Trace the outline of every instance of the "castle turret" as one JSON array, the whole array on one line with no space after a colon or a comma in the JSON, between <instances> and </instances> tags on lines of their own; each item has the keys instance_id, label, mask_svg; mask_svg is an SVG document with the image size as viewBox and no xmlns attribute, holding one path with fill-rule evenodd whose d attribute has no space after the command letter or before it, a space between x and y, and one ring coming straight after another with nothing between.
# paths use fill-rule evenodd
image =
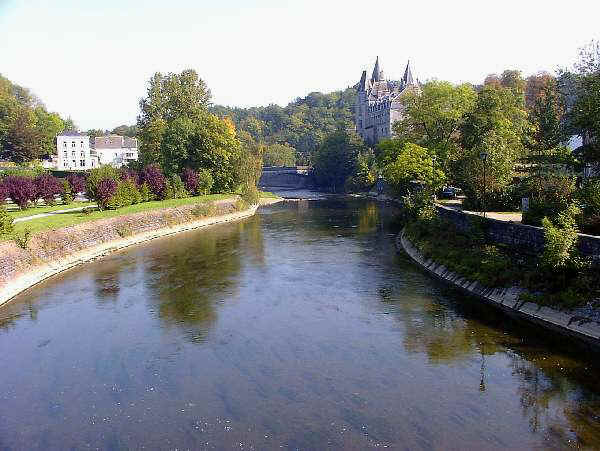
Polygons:
<instances>
[{"instance_id":1,"label":"castle turret","mask_svg":"<svg viewBox=\"0 0 600 451\"><path fill-rule=\"evenodd\" d=\"M410 64L410 60L408 60L406 68L404 74L401 81L402 81L403 86L412 85L416 84L415 83L412 72Z\"/></svg>"},{"instance_id":2,"label":"castle turret","mask_svg":"<svg viewBox=\"0 0 600 451\"><path fill-rule=\"evenodd\" d=\"M371 82L375 82L382 81L383 79L383 72L380 68L379 63L378 56L377 56L371 80Z\"/></svg>"}]
</instances>

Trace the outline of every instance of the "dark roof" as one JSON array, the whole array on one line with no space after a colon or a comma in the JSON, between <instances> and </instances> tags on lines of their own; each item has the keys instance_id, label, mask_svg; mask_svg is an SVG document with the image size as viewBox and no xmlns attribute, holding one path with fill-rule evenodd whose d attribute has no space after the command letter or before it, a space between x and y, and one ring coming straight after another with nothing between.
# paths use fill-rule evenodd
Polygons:
<instances>
[{"instance_id":1,"label":"dark roof","mask_svg":"<svg viewBox=\"0 0 600 451\"><path fill-rule=\"evenodd\" d=\"M87 134L72 130L66 130L59 134L59 136L88 136Z\"/></svg>"}]
</instances>

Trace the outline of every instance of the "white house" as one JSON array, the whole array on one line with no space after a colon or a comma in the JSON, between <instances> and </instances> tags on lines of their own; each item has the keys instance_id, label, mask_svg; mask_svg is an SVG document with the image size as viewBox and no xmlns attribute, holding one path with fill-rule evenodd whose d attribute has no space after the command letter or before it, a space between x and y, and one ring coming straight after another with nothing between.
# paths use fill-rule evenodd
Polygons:
<instances>
[{"instance_id":1,"label":"white house","mask_svg":"<svg viewBox=\"0 0 600 451\"><path fill-rule=\"evenodd\" d=\"M96 158L92 156L90 149L90 140L89 136L78 132L64 132L57 136L57 146L56 169L61 170L87 170L98 166L98 162Z\"/></svg>"},{"instance_id":2,"label":"white house","mask_svg":"<svg viewBox=\"0 0 600 451\"><path fill-rule=\"evenodd\" d=\"M96 136L94 142L94 147L93 151L97 157L100 165L109 164L116 167L121 167L129 162L138 160L138 148L137 139L118 135Z\"/></svg>"}]
</instances>

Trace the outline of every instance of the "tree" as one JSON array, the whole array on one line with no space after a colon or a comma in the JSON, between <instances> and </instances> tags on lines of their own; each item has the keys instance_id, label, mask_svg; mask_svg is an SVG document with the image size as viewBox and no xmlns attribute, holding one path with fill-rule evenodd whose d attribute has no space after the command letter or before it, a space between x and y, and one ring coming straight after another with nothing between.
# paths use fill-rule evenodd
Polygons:
<instances>
[{"instance_id":1,"label":"tree","mask_svg":"<svg viewBox=\"0 0 600 451\"><path fill-rule=\"evenodd\" d=\"M424 146L438 155L442 167L446 167L448 159L454 157L458 147L458 131L465 119L467 113L473 109L477 96L471 85L465 84L456 86L448 82L440 81L432 81L423 85L421 92L409 92L405 98L406 111L404 119L395 123L393 127L397 137L406 142L412 142Z\"/></svg>"},{"instance_id":2,"label":"tree","mask_svg":"<svg viewBox=\"0 0 600 451\"><path fill-rule=\"evenodd\" d=\"M568 128L571 134L578 134L585 135L587 144L585 151L585 159L590 162L600 163L600 41L592 41L589 45L581 49L579 60L575 67L575 73L570 73L563 71L563 75L572 83L574 100L567 114Z\"/></svg>"},{"instance_id":3,"label":"tree","mask_svg":"<svg viewBox=\"0 0 600 451\"><path fill-rule=\"evenodd\" d=\"M136 137L138 132L138 128L137 125L122 125L117 127L116 127L110 132L113 134L130 137Z\"/></svg>"},{"instance_id":4,"label":"tree","mask_svg":"<svg viewBox=\"0 0 600 451\"><path fill-rule=\"evenodd\" d=\"M337 131L328 136L312 157L314 174L315 180L318 185L329 189L333 192L339 192L343 190L347 178L355 173L358 157L360 153L366 151L366 147L363 141L356 132L340 127Z\"/></svg>"},{"instance_id":5,"label":"tree","mask_svg":"<svg viewBox=\"0 0 600 451\"><path fill-rule=\"evenodd\" d=\"M522 95L510 88L487 85L478 94L476 104L472 112L468 113L461 128L461 143L463 150L462 156L452 165L457 179L468 197L479 198L484 189L488 191L501 191L511 182L516 162L525 154L524 141L530 132L529 125L522 100ZM485 159L479 158L483 155L487 155Z\"/></svg>"},{"instance_id":6,"label":"tree","mask_svg":"<svg viewBox=\"0 0 600 451\"><path fill-rule=\"evenodd\" d=\"M553 79L546 79L543 85L535 96L535 100L529 112L529 119L533 127L533 132L531 146L532 150L541 151L558 147L565 139L562 123L562 119L565 110L563 101L558 91L557 82Z\"/></svg>"},{"instance_id":7,"label":"tree","mask_svg":"<svg viewBox=\"0 0 600 451\"><path fill-rule=\"evenodd\" d=\"M426 189L431 194L443 186L446 177L443 171L437 165L427 149L412 143L406 143L393 162L384 167L383 174L385 179L399 195L405 195L415 183L420 185Z\"/></svg>"},{"instance_id":8,"label":"tree","mask_svg":"<svg viewBox=\"0 0 600 451\"><path fill-rule=\"evenodd\" d=\"M296 151L294 148L284 144L279 144L275 143L268 146L265 149L263 157L264 166L295 166L296 162Z\"/></svg>"}]
</instances>

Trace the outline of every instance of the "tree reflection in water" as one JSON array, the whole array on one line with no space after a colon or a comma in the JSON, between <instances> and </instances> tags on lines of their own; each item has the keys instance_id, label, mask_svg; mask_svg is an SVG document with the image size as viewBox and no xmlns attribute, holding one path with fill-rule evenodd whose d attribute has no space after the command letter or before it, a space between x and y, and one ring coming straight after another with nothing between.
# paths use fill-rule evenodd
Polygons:
<instances>
[{"instance_id":1,"label":"tree reflection in water","mask_svg":"<svg viewBox=\"0 0 600 451\"><path fill-rule=\"evenodd\" d=\"M180 328L188 340L197 343L203 342L217 318L216 305L224 302L236 292L240 272L242 268L242 252L252 252L253 261L264 262L264 252L259 218L252 218L248 220L206 230L202 233L191 234L187 237L180 236L168 246L164 246L149 255L145 269L148 288L151 294L149 300L165 328ZM245 246L241 246L242 235L247 242Z\"/></svg>"},{"instance_id":2,"label":"tree reflection in water","mask_svg":"<svg viewBox=\"0 0 600 451\"><path fill-rule=\"evenodd\" d=\"M574 359L567 348L569 344L548 343L545 338L535 338L532 328L511 322L487 306L471 306L469 300L459 299L449 308L444 303L460 295L444 288L444 296L437 300L429 295L399 298L389 288L380 292L383 301L394 306L394 316L405 325L404 347L407 352L426 355L432 365L443 365L469 361L478 354L480 361L480 376L479 391L485 392L489 383L486 367L486 359L498 355L508 356L512 376L517 378L518 384L515 389L519 397L523 415L527 421L532 432L542 434L546 442L561 446L594 447L600 434L600 400L594 393L600 393L600 384L596 376L600 367L590 368L582 367L581 362ZM507 328L516 333L506 333ZM549 345L554 350L550 354Z\"/></svg>"}]
</instances>

